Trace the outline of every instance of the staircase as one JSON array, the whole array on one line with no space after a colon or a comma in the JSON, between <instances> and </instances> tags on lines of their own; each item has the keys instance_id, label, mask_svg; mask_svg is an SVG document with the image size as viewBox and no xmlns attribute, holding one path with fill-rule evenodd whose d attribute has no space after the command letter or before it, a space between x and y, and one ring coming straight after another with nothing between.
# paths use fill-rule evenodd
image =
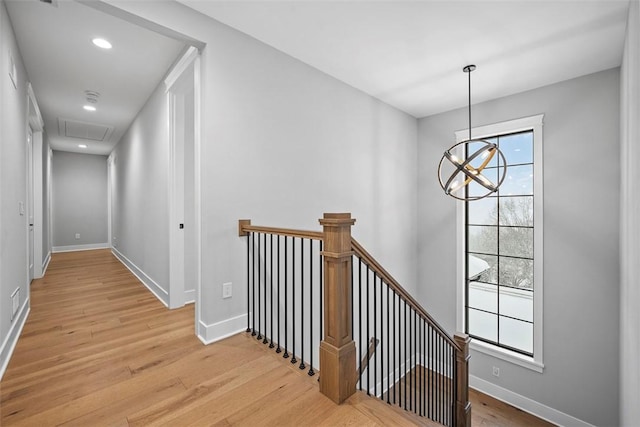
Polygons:
<instances>
[{"instance_id":1,"label":"staircase","mask_svg":"<svg viewBox=\"0 0 640 427\"><path fill-rule=\"evenodd\" d=\"M312 377L322 372L318 380L320 392L338 404L348 403L353 399L375 399L385 401L392 410L400 409L419 418L423 424L433 421L435 425L470 426L470 404L468 400L468 336L461 334L450 336L420 305L351 235L351 228L355 221L349 214L325 214L320 221L324 231L305 231L252 225L250 220L239 220L239 236L246 237L247 305L247 333L270 348L297 369Z\"/></svg>"}]
</instances>

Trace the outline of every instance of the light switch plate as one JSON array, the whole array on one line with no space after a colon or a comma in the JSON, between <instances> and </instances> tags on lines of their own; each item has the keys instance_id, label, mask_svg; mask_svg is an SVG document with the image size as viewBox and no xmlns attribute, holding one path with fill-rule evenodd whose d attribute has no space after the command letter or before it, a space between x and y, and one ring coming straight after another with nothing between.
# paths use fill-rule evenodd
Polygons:
<instances>
[{"instance_id":1,"label":"light switch plate","mask_svg":"<svg viewBox=\"0 0 640 427\"><path fill-rule=\"evenodd\" d=\"M226 283L224 283L222 287L223 293L222 298L223 296L223 299L231 298L232 296L232 283L230 282Z\"/></svg>"}]
</instances>

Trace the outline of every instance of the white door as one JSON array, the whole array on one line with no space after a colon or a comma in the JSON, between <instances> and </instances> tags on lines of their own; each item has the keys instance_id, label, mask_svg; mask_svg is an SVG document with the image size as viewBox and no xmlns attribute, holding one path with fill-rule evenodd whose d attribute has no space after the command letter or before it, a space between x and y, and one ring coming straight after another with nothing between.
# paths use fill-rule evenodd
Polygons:
<instances>
[{"instance_id":1,"label":"white door","mask_svg":"<svg viewBox=\"0 0 640 427\"><path fill-rule=\"evenodd\" d=\"M27 144L27 207L28 229L28 280L29 284L33 280L34 274L34 206L33 173L33 131L30 125L28 127Z\"/></svg>"}]
</instances>

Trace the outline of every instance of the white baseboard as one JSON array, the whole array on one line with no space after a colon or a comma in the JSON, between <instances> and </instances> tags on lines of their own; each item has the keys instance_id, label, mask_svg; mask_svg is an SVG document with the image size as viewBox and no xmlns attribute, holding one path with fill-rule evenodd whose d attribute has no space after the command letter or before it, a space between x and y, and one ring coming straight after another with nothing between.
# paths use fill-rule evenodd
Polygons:
<instances>
[{"instance_id":1,"label":"white baseboard","mask_svg":"<svg viewBox=\"0 0 640 427\"><path fill-rule=\"evenodd\" d=\"M246 330L247 320L247 315L245 314L228 319L209 325L206 324L201 321L198 322L198 337L205 345L210 344L223 339L242 332Z\"/></svg>"},{"instance_id":2,"label":"white baseboard","mask_svg":"<svg viewBox=\"0 0 640 427\"><path fill-rule=\"evenodd\" d=\"M23 304L5 339L0 348L0 380L1 380L5 372L17 343L19 337L28 317L30 310L30 300L26 299Z\"/></svg>"},{"instance_id":3,"label":"white baseboard","mask_svg":"<svg viewBox=\"0 0 640 427\"><path fill-rule=\"evenodd\" d=\"M45 274L51 260L51 256L52 252L50 251L49 251L43 263L42 270L42 276L44 277Z\"/></svg>"},{"instance_id":4,"label":"white baseboard","mask_svg":"<svg viewBox=\"0 0 640 427\"><path fill-rule=\"evenodd\" d=\"M168 308L168 293L131 261L115 248L111 248L113 254L141 281L149 290L151 292Z\"/></svg>"},{"instance_id":5,"label":"white baseboard","mask_svg":"<svg viewBox=\"0 0 640 427\"><path fill-rule=\"evenodd\" d=\"M583 427L594 427L593 425L540 403L475 376L469 374L469 386L481 392L511 405L524 411L532 414L540 418L560 426Z\"/></svg>"},{"instance_id":6,"label":"white baseboard","mask_svg":"<svg viewBox=\"0 0 640 427\"><path fill-rule=\"evenodd\" d=\"M103 249L109 249L109 243L98 243L96 244L70 245L68 246L55 246L51 249L53 253L69 252L78 251L90 250Z\"/></svg>"},{"instance_id":7,"label":"white baseboard","mask_svg":"<svg viewBox=\"0 0 640 427\"><path fill-rule=\"evenodd\" d=\"M188 290L184 292L184 298L185 304L195 303L195 289L193 290Z\"/></svg>"}]
</instances>

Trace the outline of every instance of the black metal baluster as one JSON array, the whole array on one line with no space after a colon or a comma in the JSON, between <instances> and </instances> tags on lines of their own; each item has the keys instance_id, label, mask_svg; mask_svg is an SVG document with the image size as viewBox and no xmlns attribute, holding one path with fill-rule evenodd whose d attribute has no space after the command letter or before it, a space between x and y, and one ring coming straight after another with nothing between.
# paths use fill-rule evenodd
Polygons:
<instances>
[{"instance_id":1,"label":"black metal baluster","mask_svg":"<svg viewBox=\"0 0 640 427\"><path fill-rule=\"evenodd\" d=\"M288 347L288 330L287 326L288 320L288 237L284 235L284 276L285 298L285 326L284 330L285 334L285 350L282 358L289 358Z\"/></svg>"},{"instance_id":2,"label":"black metal baluster","mask_svg":"<svg viewBox=\"0 0 640 427\"><path fill-rule=\"evenodd\" d=\"M280 342L281 344L281 337L280 333L281 329L280 323L281 315L280 310L282 294L281 287L281 274L280 251L280 235L277 235L277 279L277 290L278 288L277 297L277 317L278 321L277 326L277 346L275 351L279 354L281 351Z\"/></svg>"},{"instance_id":3,"label":"black metal baluster","mask_svg":"<svg viewBox=\"0 0 640 427\"><path fill-rule=\"evenodd\" d=\"M438 421L441 422L442 420L442 406L443 394L442 383L441 372L442 374L441 365L442 352L441 345L441 341L439 333L437 336L438 357L437 361L438 381L438 389L440 395L438 401Z\"/></svg>"},{"instance_id":4,"label":"black metal baluster","mask_svg":"<svg viewBox=\"0 0 640 427\"><path fill-rule=\"evenodd\" d=\"M351 279L351 289L350 289L352 305L351 310L351 336L353 339L354 335L354 315L355 317L354 308L354 298L353 294L354 290L354 270L353 265L352 263L351 273L350 271ZM358 360L359 356L357 356L356 363L358 363ZM353 264L353 259L354 255L352 255L352 262Z\"/></svg>"},{"instance_id":5,"label":"black metal baluster","mask_svg":"<svg viewBox=\"0 0 640 427\"><path fill-rule=\"evenodd\" d=\"M448 360L447 367L447 380L448 378L447 385L447 424L451 426L451 400L452 382L453 378L451 375L451 347L447 342L447 362Z\"/></svg>"},{"instance_id":6,"label":"black metal baluster","mask_svg":"<svg viewBox=\"0 0 640 427\"><path fill-rule=\"evenodd\" d=\"M301 251L300 260L300 273L301 295L301 333L300 341L301 345L301 353L299 369L304 370L306 367L304 361L304 289L305 285L304 280L304 240L302 237L300 240Z\"/></svg>"},{"instance_id":7,"label":"black metal baluster","mask_svg":"<svg viewBox=\"0 0 640 427\"><path fill-rule=\"evenodd\" d=\"M425 399L426 395L425 387L427 386L426 381L427 377L427 364L425 363L425 359L427 356L425 345L426 339L425 335L427 331L427 322L422 318L422 330L420 333L420 347L422 350L422 381L421 385L422 395L422 416L425 416L427 411Z\"/></svg>"},{"instance_id":8,"label":"black metal baluster","mask_svg":"<svg viewBox=\"0 0 640 427\"><path fill-rule=\"evenodd\" d=\"M251 323L250 310L251 306L250 301L251 292L250 273L250 238L251 234L249 231L247 234L247 327L246 331L247 333L251 332Z\"/></svg>"},{"instance_id":9,"label":"black metal baluster","mask_svg":"<svg viewBox=\"0 0 640 427\"><path fill-rule=\"evenodd\" d=\"M414 403L415 409L415 413L419 415L420 413L420 393L421 389L420 376L421 375L419 361L420 350L419 341L420 328L419 317L417 311L414 311L414 334L413 338L415 351L414 356L414 370L415 374L414 378L415 384Z\"/></svg>"},{"instance_id":10,"label":"black metal baluster","mask_svg":"<svg viewBox=\"0 0 640 427\"><path fill-rule=\"evenodd\" d=\"M374 273L373 280L373 298L374 302L373 321L373 325L374 343L376 343L378 339L377 328L377 294L376 289L377 279L377 275L378 274ZM377 396L377 355L380 351L376 351L376 347L374 345L373 364L374 390L374 397Z\"/></svg>"},{"instance_id":11,"label":"black metal baluster","mask_svg":"<svg viewBox=\"0 0 640 427\"><path fill-rule=\"evenodd\" d=\"M449 409L448 405L449 395L449 388L448 365L448 357L449 349L448 342L444 341L444 374L443 372L444 378L445 393L444 398L444 424L447 425L449 420L448 421Z\"/></svg>"},{"instance_id":12,"label":"black metal baluster","mask_svg":"<svg viewBox=\"0 0 640 427\"><path fill-rule=\"evenodd\" d=\"M445 355L446 351L444 338L440 334L441 348L441 367L440 369L441 373L440 378L441 376L441 386L443 391L443 395L441 400L442 404L441 411L442 422L444 425L446 410L446 386L444 372L445 374L445 363L446 359Z\"/></svg>"},{"instance_id":13,"label":"black metal baluster","mask_svg":"<svg viewBox=\"0 0 640 427\"><path fill-rule=\"evenodd\" d=\"M409 393L410 391L409 400L409 404L411 409L415 412L415 407L413 399L415 394L414 391L415 382L414 384L415 368L411 369L412 364L414 355L413 347L414 345L413 317L412 314L414 311L412 307L409 307L409 339L410 337L409 346L409 359L410 363L409 378Z\"/></svg>"},{"instance_id":14,"label":"black metal baluster","mask_svg":"<svg viewBox=\"0 0 640 427\"><path fill-rule=\"evenodd\" d=\"M405 411L407 408L407 387L408 375L407 346L408 337L407 336L408 332L407 319L407 306L406 301L403 301L404 305L404 358L403 360L405 369L404 376L404 405Z\"/></svg>"},{"instance_id":15,"label":"black metal baluster","mask_svg":"<svg viewBox=\"0 0 640 427\"><path fill-rule=\"evenodd\" d=\"M396 395L398 386L397 385L396 374L397 366L396 368L395 347L399 348L398 338L398 334L396 328L398 322L396 320L396 293L394 289L392 296L393 297L392 302L393 329L393 343L394 351L391 352L393 360L392 366L393 372L393 404L396 405Z\"/></svg>"},{"instance_id":16,"label":"black metal baluster","mask_svg":"<svg viewBox=\"0 0 640 427\"><path fill-rule=\"evenodd\" d=\"M291 262L292 268L292 321L293 325L292 327L293 331L292 336L292 354L291 363L294 364L298 362L295 355L296 349L295 343L296 341L296 318L295 311L296 306L295 299L296 281L295 270L295 254L296 256L295 247L295 242L296 238L292 236L292 258Z\"/></svg>"},{"instance_id":17,"label":"black metal baluster","mask_svg":"<svg viewBox=\"0 0 640 427\"><path fill-rule=\"evenodd\" d=\"M431 369L431 365L433 357L432 355L431 334L431 326L429 323L427 330L427 337L426 335L427 343L427 352L429 356L427 362L427 371L428 375L427 380L427 414L428 418L433 419L432 403L435 398L433 393L432 386L432 380L433 374Z\"/></svg>"},{"instance_id":18,"label":"black metal baluster","mask_svg":"<svg viewBox=\"0 0 640 427\"><path fill-rule=\"evenodd\" d=\"M384 320L383 299L382 292L383 282L382 277L379 277L379 287L376 289L379 293L379 304L380 310L379 314L378 329L379 342L378 347L376 352L379 363L376 366L376 371L379 371L380 375L380 383L381 387L380 394L380 398L383 399L384 375L384 370L383 372L384 364L384 347L385 343L384 336Z\"/></svg>"},{"instance_id":19,"label":"black metal baluster","mask_svg":"<svg viewBox=\"0 0 640 427\"><path fill-rule=\"evenodd\" d=\"M450 376L450 406L450 424L451 426L455 425L455 407L456 387L457 377L455 373L456 361L455 354L455 350L453 346L450 346L450 370L449 368Z\"/></svg>"},{"instance_id":20,"label":"black metal baluster","mask_svg":"<svg viewBox=\"0 0 640 427\"><path fill-rule=\"evenodd\" d=\"M398 361L397 365L398 373L398 383L403 382L402 369L402 356L401 358L403 343L403 332L402 325L403 327L402 310L402 299L398 293L398 302L397 304L398 312ZM402 407L402 384L398 384L398 406Z\"/></svg>"},{"instance_id":21,"label":"black metal baluster","mask_svg":"<svg viewBox=\"0 0 640 427\"><path fill-rule=\"evenodd\" d=\"M319 338L321 342L323 339L323 292L324 285L323 276L323 257L322 253L323 247L323 242L321 239L319 242L319 291L320 309L319 334Z\"/></svg>"},{"instance_id":22,"label":"black metal baluster","mask_svg":"<svg viewBox=\"0 0 640 427\"><path fill-rule=\"evenodd\" d=\"M435 416L437 421L441 420L440 419L440 409L441 391L439 385L440 378L439 377L439 360L438 362L439 354L439 345L438 334L434 332L434 375L435 383L434 387L437 394L435 404Z\"/></svg>"},{"instance_id":23,"label":"black metal baluster","mask_svg":"<svg viewBox=\"0 0 640 427\"><path fill-rule=\"evenodd\" d=\"M264 330L263 332L264 334L262 343L267 345L268 341L266 335L267 330L268 332L267 319L267 288L266 290L267 284L267 257L266 244L267 236L265 233L263 236L263 288L264 292L263 305Z\"/></svg>"},{"instance_id":24,"label":"black metal baluster","mask_svg":"<svg viewBox=\"0 0 640 427\"><path fill-rule=\"evenodd\" d=\"M274 341L274 335L273 331L274 323L274 318L273 295L273 278L274 274L273 243L273 234L270 234L270 268L271 266L270 273L270 324L271 328L269 348L275 348Z\"/></svg>"},{"instance_id":25,"label":"black metal baluster","mask_svg":"<svg viewBox=\"0 0 640 427\"><path fill-rule=\"evenodd\" d=\"M420 332L421 330L421 325L420 321L421 319L416 310L415 337L414 335L416 349L415 356L416 385L416 412L419 416L423 415L421 413L422 380L422 368Z\"/></svg>"},{"instance_id":26,"label":"black metal baluster","mask_svg":"<svg viewBox=\"0 0 640 427\"><path fill-rule=\"evenodd\" d=\"M442 349L441 364L441 377L443 393L442 404L442 414L443 424L445 423L446 417L446 379L445 374L446 368L445 364L446 360L446 343L442 335L440 336Z\"/></svg>"},{"instance_id":27,"label":"black metal baluster","mask_svg":"<svg viewBox=\"0 0 640 427\"><path fill-rule=\"evenodd\" d=\"M434 340L433 333L434 335L433 327L430 326L429 332L430 348L430 359L429 363L430 367L430 388L432 396L430 400L430 417L434 420L436 419L435 408L435 404L438 395L435 386L435 371L434 373L435 351Z\"/></svg>"},{"instance_id":28,"label":"black metal baluster","mask_svg":"<svg viewBox=\"0 0 640 427\"><path fill-rule=\"evenodd\" d=\"M258 310L257 314L258 322L258 331L257 340L262 340L262 330L261 321L262 319L260 311L260 305L262 300L261 295L262 274L261 261L260 246L262 233L258 233L258 240L257 245L258 255L257 260L258 264L257 268L258 272L257 273L258 281L257 285L258 291Z\"/></svg>"},{"instance_id":29,"label":"black metal baluster","mask_svg":"<svg viewBox=\"0 0 640 427\"><path fill-rule=\"evenodd\" d=\"M391 375L390 371L391 367L390 348L392 344L390 332L390 326L391 322L390 317L390 303L389 299L390 295L390 288L387 284L386 288L387 294L386 304L387 308L387 403L390 404L390 393L391 387L390 385Z\"/></svg>"},{"instance_id":30,"label":"black metal baluster","mask_svg":"<svg viewBox=\"0 0 640 427\"><path fill-rule=\"evenodd\" d=\"M370 302L369 291L369 285L370 269L367 264L366 287L366 333L367 337L365 342L367 346L367 390L367 395L370 395L370 373L371 371L369 363L370 357L370 345L368 345L369 340L371 336L370 333L370 313L369 306Z\"/></svg>"},{"instance_id":31,"label":"black metal baluster","mask_svg":"<svg viewBox=\"0 0 640 427\"><path fill-rule=\"evenodd\" d=\"M362 325L362 266L362 260L363 259L359 258L358 277L359 286L358 295L359 307L358 312L359 322L358 320L359 334L359 339L360 343L359 348L361 354L363 348ZM362 391L362 365L358 368L359 376L359 387Z\"/></svg>"},{"instance_id":32,"label":"black metal baluster","mask_svg":"<svg viewBox=\"0 0 640 427\"><path fill-rule=\"evenodd\" d=\"M379 343L378 348L375 354L379 355L378 356L379 362L375 367L376 371L378 371L378 367L380 367L381 390L380 397L383 400L383 389L384 385L383 372L384 364L383 351L385 342L384 339L383 316L384 318L383 305L382 290L383 282L381 277L379 277L379 289L380 293L379 297L380 307L379 335ZM376 382L377 385L377 379Z\"/></svg>"},{"instance_id":33,"label":"black metal baluster","mask_svg":"<svg viewBox=\"0 0 640 427\"><path fill-rule=\"evenodd\" d=\"M418 339L418 345L420 357L420 370L419 385L420 383L419 392L419 415L424 417L424 350L423 346L424 320L419 316Z\"/></svg>"},{"instance_id":34,"label":"black metal baluster","mask_svg":"<svg viewBox=\"0 0 640 427\"><path fill-rule=\"evenodd\" d=\"M257 262L255 254L256 243L255 238L257 233L253 233L252 246L252 262L253 268L252 272L253 280L253 296L252 307L253 305L252 320L253 327L252 330L252 336L257 336L256 327L256 310L255 306L256 298L256 268ZM259 290L259 283L258 288Z\"/></svg>"},{"instance_id":35,"label":"black metal baluster","mask_svg":"<svg viewBox=\"0 0 640 427\"><path fill-rule=\"evenodd\" d=\"M313 369L313 355L314 351L313 340L313 240L309 238L309 264L310 268L309 275L309 281L310 287L309 294L310 332L309 343L310 355L310 359L308 375L312 377L315 373Z\"/></svg>"},{"instance_id":36,"label":"black metal baluster","mask_svg":"<svg viewBox=\"0 0 640 427\"><path fill-rule=\"evenodd\" d=\"M412 309L413 313L413 320L412 335L412 345L413 349L412 352L412 356L414 360L413 367L414 365L413 374L413 405L414 413L417 413L417 393L418 389L417 380L417 342L415 338L416 337L417 317L417 311L414 309Z\"/></svg>"}]
</instances>

